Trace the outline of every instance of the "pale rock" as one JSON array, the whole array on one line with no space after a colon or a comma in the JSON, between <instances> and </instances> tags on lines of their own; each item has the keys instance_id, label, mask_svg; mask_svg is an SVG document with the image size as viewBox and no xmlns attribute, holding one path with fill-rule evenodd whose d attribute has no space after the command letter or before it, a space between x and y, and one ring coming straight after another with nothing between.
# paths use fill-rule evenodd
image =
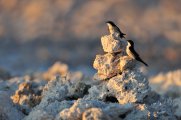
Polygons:
<instances>
[{"instance_id":1,"label":"pale rock","mask_svg":"<svg viewBox=\"0 0 181 120\"><path fill-rule=\"evenodd\" d=\"M47 85L44 87L42 95L42 99L39 105L37 105L34 109L25 119L26 120L31 120L31 118L36 119L41 119L41 115L37 114L36 115L36 111L41 111L45 112L49 115L54 117L55 118L58 113L64 109L67 108L71 107L71 106L73 103L73 101L84 96L86 94L88 94L88 90L90 86L84 83L82 79L71 79L61 78L57 78L57 79L49 81Z\"/></svg>"},{"instance_id":2,"label":"pale rock","mask_svg":"<svg viewBox=\"0 0 181 120\"><path fill-rule=\"evenodd\" d=\"M26 116L20 111L18 111L18 110L13 104L10 98L11 97L9 97L7 92L4 92L0 91L0 120L20 120L24 118L22 117Z\"/></svg>"},{"instance_id":3,"label":"pale rock","mask_svg":"<svg viewBox=\"0 0 181 120\"><path fill-rule=\"evenodd\" d=\"M166 119L170 119L175 120L172 103L166 98L160 96L154 92L151 92L149 85L148 79L144 76L136 66L137 62L129 57L125 53L125 49L127 44L126 41L116 40L110 35L101 38L101 40L104 51L109 53L102 55L97 55L92 67L99 71L95 74L94 78L96 82L87 82L88 80L84 78L81 74L76 77L72 74L68 73L67 72L65 76L61 74L61 72L53 72L50 76L55 78L47 83L44 87L40 104L34 107L30 114L23 119L26 120L40 120L44 119L65 120L121 120L119 119L129 120L138 119L136 120L155 119L161 120ZM55 76L58 73L61 77Z\"/></svg>"},{"instance_id":4,"label":"pale rock","mask_svg":"<svg viewBox=\"0 0 181 120\"><path fill-rule=\"evenodd\" d=\"M133 70L129 71L125 71L121 74L123 75L119 75L110 79L107 85L109 90L110 91L112 95L116 97L120 104L123 104L133 102L142 102L144 97L149 93L151 89L150 89L148 81L146 77L142 75L142 73L138 70Z\"/></svg>"},{"instance_id":5,"label":"pale rock","mask_svg":"<svg viewBox=\"0 0 181 120\"><path fill-rule=\"evenodd\" d=\"M101 36L101 40L102 46L104 51L110 53L114 53L121 52L125 50L125 46L127 45L127 42L123 40L117 40L112 37L112 35L106 35L102 37Z\"/></svg>"},{"instance_id":6,"label":"pale rock","mask_svg":"<svg viewBox=\"0 0 181 120\"><path fill-rule=\"evenodd\" d=\"M139 102L143 102L143 100L149 93L151 89L149 86L149 83L147 79L140 71L136 69L132 69L132 70L123 71L121 75L118 75L106 81L102 81L100 84L92 86L89 90L89 94L84 97L86 99L96 100L100 100L110 102L108 101L114 102L118 102L121 104L132 103Z\"/></svg>"},{"instance_id":7,"label":"pale rock","mask_svg":"<svg viewBox=\"0 0 181 120\"><path fill-rule=\"evenodd\" d=\"M104 83L101 83L97 85L93 85L88 91L89 91L89 94L84 96L84 98L82 99L89 100L97 100L106 101L106 97L111 95L110 94L110 93L107 87L107 82L109 81L104 81Z\"/></svg>"},{"instance_id":8,"label":"pale rock","mask_svg":"<svg viewBox=\"0 0 181 120\"><path fill-rule=\"evenodd\" d=\"M110 78L120 73L120 65L119 67L120 60L120 56L119 54L115 56L109 53L108 53L104 55L96 55L96 58L93 64L93 67L98 70L97 75L100 79L103 79Z\"/></svg>"},{"instance_id":9,"label":"pale rock","mask_svg":"<svg viewBox=\"0 0 181 120\"><path fill-rule=\"evenodd\" d=\"M173 101L170 99L163 97L160 98L160 99L150 105L147 105L146 110L150 111L149 112L148 116L150 120L151 119L166 120L176 120L176 118L173 113L174 108L173 107Z\"/></svg>"},{"instance_id":10,"label":"pale rock","mask_svg":"<svg viewBox=\"0 0 181 120\"><path fill-rule=\"evenodd\" d=\"M121 104L113 104L111 103L107 104L101 101L93 100L89 100L85 101L85 100L80 99L76 101L73 106L60 112L59 117L59 119L64 120L80 120L85 119L83 120L88 120L92 117L98 117L98 119L92 119L95 120L106 120L112 119L116 120L120 119L119 116L125 114L129 111L135 107L131 104L119 105ZM89 113L93 114L91 115L87 114ZM96 116L91 116L94 115ZM115 111L117 112L114 112Z\"/></svg>"},{"instance_id":11,"label":"pale rock","mask_svg":"<svg viewBox=\"0 0 181 120\"><path fill-rule=\"evenodd\" d=\"M53 77L57 75L66 76L68 72L68 66L66 64L59 62L57 62L51 66L44 74L43 72L43 78L46 80L51 80L55 78Z\"/></svg>"},{"instance_id":12,"label":"pale rock","mask_svg":"<svg viewBox=\"0 0 181 120\"><path fill-rule=\"evenodd\" d=\"M177 119L181 119L181 97L177 98L173 100L174 114L177 118Z\"/></svg>"},{"instance_id":13,"label":"pale rock","mask_svg":"<svg viewBox=\"0 0 181 120\"><path fill-rule=\"evenodd\" d=\"M145 81L145 77L137 70L134 69L130 70L124 71L122 75L119 75L109 80L103 81L96 84L89 84L88 86L84 83L84 79L76 80L62 78L58 78L55 80L49 81L47 85L44 88L41 101L39 105L35 106L28 116L25 117L24 120L41 120L45 119L54 120L83 120L81 119L87 120L91 119L100 120L121 120L119 119L131 120L134 118L140 120L147 118L152 119L156 119L160 120L165 119L171 119L175 120L172 112L172 106L164 102L168 99L162 99L152 92L149 92L149 88L147 78ZM122 96L122 93L126 93L130 95L130 97L126 95ZM125 86L127 86L127 90L125 90ZM125 99L119 99L121 98L125 97ZM130 81L129 84L126 82ZM141 104L138 102L142 102ZM124 103L125 104L119 104Z\"/></svg>"},{"instance_id":14,"label":"pale rock","mask_svg":"<svg viewBox=\"0 0 181 120\"><path fill-rule=\"evenodd\" d=\"M96 59L94 61L93 66L97 71L98 72L94 75L94 79L101 80L109 79L117 75L121 74L121 72L125 71L123 70L128 70L128 69L130 70L135 68L136 67L136 63L137 63L135 59L133 59L128 56L121 56L121 54L114 55L109 53L106 54L102 55L96 55Z\"/></svg>"},{"instance_id":15,"label":"pale rock","mask_svg":"<svg viewBox=\"0 0 181 120\"><path fill-rule=\"evenodd\" d=\"M165 73L161 73L153 77L152 77L149 79L150 83L151 86L153 90L154 90L158 93L162 95L166 95L171 97L174 98L181 97L181 69L176 70Z\"/></svg>"},{"instance_id":16,"label":"pale rock","mask_svg":"<svg viewBox=\"0 0 181 120\"><path fill-rule=\"evenodd\" d=\"M11 95L11 98L13 102L14 103L20 106L21 111L25 114L28 114L34 106L36 106L41 100L41 90L38 90L38 88L32 85L34 84L31 82L24 82L20 84L18 90L17 89L15 93L12 97Z\"/></svg>"},{"instance_id":17,"label":"pale rock","mask_svg":"<svg viewBox=\"0 0 181 120\"><path fill-rule=\"evenodd\" d=\"M86 110L85 109L85 113L84 111L82 115L82 120L110 120L111 118L104 113L103 112L100 108L91 108Z\"/></svg>"},{"instance_id":18,"label":"pale rock","mask_svg":"<svg viewBox=\"0 0 181 120\"><path fill-rule=\"evenodd\" d=\"M123 73L123 71L129 69L130 70L136 67L136 60L131 58L128 56L124 56L120 58L120 69Z\"/></svg>"},{"instance_id":19,"label":"pale rock","mask_svg":"<svg viewBox=\"0 0 181 120\"><path fill-rule=\"evenodd\" d=\"M69 101L60 101L62 102L55 100L53 101L51 101L47 104L42 104L35 107L33 111L31 111L29 115L24 118L24 120L42 120L46 119L50 120L54 120L60 111L61 111L72 106L73 102ZM59 120L58 118L57 116L57 120Z\"/></svg>"}]
</instances>

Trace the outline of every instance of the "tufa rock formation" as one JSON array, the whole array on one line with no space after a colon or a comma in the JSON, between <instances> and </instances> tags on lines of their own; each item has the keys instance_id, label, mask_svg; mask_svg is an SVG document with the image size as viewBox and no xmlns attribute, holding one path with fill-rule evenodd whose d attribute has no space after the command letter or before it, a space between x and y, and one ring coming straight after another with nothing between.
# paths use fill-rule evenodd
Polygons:
<instances>
[{"instance_id":1,"label":"tufa rock formation","mask_svg":"<svg viewBox=\"0 0 181 120\"><path fill-rule=\"evenodd\" d=\"M102 45L105 52L109 52L104 55L97 55L93 65L94 68L98 70L98 71L95 76L95 80L109 80L106 82L106 89L110 92L106 92L106 94L110 96L114 96L120 104L124 104L134 102L132 103L138 102L142 102L144 97L148 95L150 91L150 89L147 78L140 72L138 67L136 65L137 62L133 59L126 55L126 48L127 44L125 40L117 40L112 37L112 35L108 35L110 36L105 36L101 38Z\"/></svg>"},{"instance_id":2,"label":"tufa rock formation","mask_svg":"<svg viewBox=\"0 0 181 120\"><path fill-rule=\"evenodd\" d=\"M140 71L136 65L137 63L136 61L128 57L125 52L126 41L122 41L116 40L109 35L101 38L102 44L104 49L107 53L104 55L97 55L93 67L99 71L95 75L93 80L88 79L84 77L78 77L75 79L70 73L65 77L56 77L56 79L51 80L47 83L43 89L41 96L41 100L39 104L34 107L31 111L24 119L25 120L87 120L132 120L134 119L139 120L152 119L162 120L169 119L176 120L176 119L173 113L173 105L170 100L151 91L149 85L148 80Z\"/></svg>"}]
</instances>

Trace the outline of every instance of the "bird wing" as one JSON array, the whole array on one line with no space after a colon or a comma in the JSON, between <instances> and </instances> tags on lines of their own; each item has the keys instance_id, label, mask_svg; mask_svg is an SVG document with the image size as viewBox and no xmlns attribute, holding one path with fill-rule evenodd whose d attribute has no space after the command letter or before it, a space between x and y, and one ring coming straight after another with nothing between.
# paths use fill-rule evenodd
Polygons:
<instances>
[{"instance_id":1,"label":"bird wing","mask_svg":"<svg viewBox=\"0 0 181 120\"><path fill-rule=\"evenodd\" d=\"M148 64L143 61L138 54L134 49L133 47L130 47L130 51L131 51L135 59L141 62L146 66L148 66Z\"/></svg>"},{"instance_id":2,"label":"bird wing","mask_svg":"<svg viewBox=\"0 0 181 120\"><path fill-rule=\"evenodd\" d=\"M146 66L148 66L148 64L143 61L140 57L139 57L135 59L141 62Z\"/></svg>"},{"instance_id":3,"label":"bird wing","mask_svg":"<svg viewBox=\"0 0 181 120\"><path fill-rule=\"evenodd\" d=\"M133 47L129 47L129 48L132 53L134 57L135 58L139 57L138 53L135 51Z\"/></svg>"},{"instance_id":4,"label":"bird wing","mask_svg":"<svg viewBox=\"0 0 181 120\"><path fill-rule=\"evenodd\" d=\"M119 34L120 38L125 38L124 34L125 36L126 34L122 32L121 31L116 25L117 29L117 30L120 34L120 36Z\"/></svg>"}]
</instances>

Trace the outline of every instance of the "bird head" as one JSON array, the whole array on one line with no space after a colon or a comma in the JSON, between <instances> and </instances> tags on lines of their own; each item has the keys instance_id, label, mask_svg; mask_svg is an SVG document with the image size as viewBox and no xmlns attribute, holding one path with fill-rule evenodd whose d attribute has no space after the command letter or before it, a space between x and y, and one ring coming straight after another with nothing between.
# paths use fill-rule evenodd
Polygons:
<instances>
[{"instance_id":1,"label":"bird head","mask_svg":"<svg viewBox=\"0 0 181 120\"><path fill-rule=\"evenodd\" d=\"M109 21L105 22L109 25L116 26L114 23L115 22Z\"/></svg>"},{"instance_id":2,"label":"bird head","mask_svg":"<svg viewBox=\"0 0 181 120\"><path fill-rule=\"evenodd\" d=\"M129 46L135 47L134 46L134 42L131 40L127 40Z\"/></svg>"}]
</instances>

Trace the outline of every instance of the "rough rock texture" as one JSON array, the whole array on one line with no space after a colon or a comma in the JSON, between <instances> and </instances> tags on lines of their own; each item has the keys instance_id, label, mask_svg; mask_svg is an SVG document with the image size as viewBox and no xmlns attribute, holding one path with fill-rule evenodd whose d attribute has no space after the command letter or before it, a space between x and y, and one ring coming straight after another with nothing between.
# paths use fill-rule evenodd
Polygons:
<instances>
[{"instance_id":1,"label":"rough rock texture","mask_svg":"<svg viewBox=\"0 0 181 120\"><path fill-rule=\"evenodd\" d=\"M85 109L85 113L84 111L82 115L82 120L107 120L111 119L111 118L103 113L102 109L98 108L90 108L86 110Z\"/></svg>"},{"instance_id":2,"label":"rough rock texture","mask_svg":"<svg viewBox=\"0 0 181 120\"><path fill-rule=\"evenodd\" d=\"M35 119L43 119L41 115L37 114L38 111L40 111L54 117L58 114L58 112L72 105L74 100L78 100L77 99L82 97L86 94L88 94L88 90L90 86L90 85L85 84L82 79L74 79L58 78L57 76L57 79L47 82L49 83L44 87L42 95L42 99L39 105L37 105L34 109L29 115L26 119L28 120Z\"/></svg>"},{"instance_id":3,"label":"rough rock texture","mask_svg":"<svg viewBox=\"0 0 181 120\"><path fill-rule=\"evenodd\" d=\"M109 96L113 97L121 104L129 103L142 102L144 97L147 96L150 91L150 89L149 84L147 79L138 69L136 65L137 62L128 56L125 56L124 51L125 53L126 44L122 41L120 41L116 43L121 45L121 52L119 53L108 53L104 55L97 55L93 65L94 68L98 70L99 71L95 74L94 79L99 80L103 80L107 79L108 81L109 82L104 82L105 85L98 86L100 87L98 88L103 90L102 91L101 90L99 94L97 91L97 96L95 96L99 99L106 99L105 97ZM113 39L111 35L107 36L103 36L101 40L105 42L102 42L103 48L108 49L115 46L108 45L115 41L114 38ZM91 96L89 96L89 98L94 99L96 98L91 98ZM110 43L106 44L109 40Z\"/></svg>"},{"instance_id":4,"label":"rough rock texture","mask_svg":"<svg viewBox=\"0 0 181 120\"><path fill-rule=\"evenodd\" d=\"M137 70L132 70L134 71L125 71L121 74L123 75L119 75L110 79L107 85L108 87L108 89L111 94L111 96L115 96L119 102L120 104L124 104L132 102L142 102L144 97L147 96L151 89L150 89L148 81L141 73L141 72Z\"/></svg>"},{"instance_id":5,"label":"rough rock texture","mask_svg":"<svg viewBox=\"0 0 181 120\"><path fill-rule=\"evenodd\" d=\"M124 71L128 69L130 70L136 67L136 60L133 59L127 56L124 56L120 58L120 62L119 66L120 64L119 69L122 71Z\"/></svg>"},{"instance_id":6,"label":"rough rock texture","mask_svg":"<svg viewBox=\"0 0 181 120\"><path fill-rule=\"evenodd\" d=\"M181 70L174 70L176 71L172 71L164 74L165 73L161 73L154 77L150 78L150 81L149 79L152 89L154 90L158 93L160 94L169 96L173 98L181 97Z\"/></svg>"},{"instance_id":7,"label":"rough rock texture","mask_svg":"<svg viewBox=\"0 0 181 120\"><path fill-rule=\"evenodd\" d=\"M42 90L39 88L37 87L40 87L35 85L37 84L33 84L32 82L25 82L20 84L18 89L12 97L11 95L11 98L13 102L14 103L20 105L21 112L22 110L24 114L28 114L30 112L31 108L35 107L41 100L41 94Z\"/></svg>"},{"instance_id":8,"label":"rough rock texture","mask_svg":"<svg viewBox=\"0 0 181 120\"><path fill-rule=\"evenodd\" d=\"M93 64L93 67L98 70L97 74L100 78L101 79L111 78L111 77L116 75L117 74L121 72L119 67L120 59L119 61L120 56L119 55L115 56L111 54L107 53L109 54L101 55L96 55L96 58Z\"/></svg>"},{"instance_id":9,"label":"rough rock texture","mask_svg":"<svg viewBox=\"0 0 181 120\"><path fill-rule=\"evenodd\" d=\"M113 38L112 35L107 35L102 37L101 36L101 41L103 49L105 52L112 53L121 52L124 48L125 50L125 47L127 43L123 40L118 40Z\"/></svg>"},{"instance_id":10,"label":"rough rock texture","mask_svg":"<svg viewBox=\"0 0 181 120\"><path fill-rule=\"evenodd\" d=\"M42 120L46 119L53 120L53 119L58 120L93 120L112 120L110 119L117 120L123 119L127 120L131 120L134 118L140 120L150 118L154 119L163 120L163 118L167 119L167 118L175 120L175 119L172 113L172 106L167 104L169 102L165 102L166 99L161 98L155 93L151 93L143 99L142 103L131 103L119 104L119 101L115 100L114 96L108 95L113 92L107 91L107 84L110 82L106 80L104 84L103 80L100 84L90 85L85 84L87 80L67 80L63 78L58 78L58 79L50 81L45 87L43 91L42 99L39 105L38 105L31 111L29 115L24 118L26 120ZM82 87L86 85L88 87ZM90 86L91 85L91 89Z\"/></svg>"},{"instance_id":11,"label":"rough rock texture","mask_svg":"<svg viewBox=\"0 0 181 120\"><path fill-rule=\"evenodd\" d=\"M53 66L48 69L47 72L46 72L43 74L43 78L46 80L51 80L56 78L54 76L58 74L58 75L65 76L66 76L66 75L68 72L68 66L65 64L60 62L56 62Z\"/></svg>"},{"instance_id":12,"label":"rough rock texture","mask_svg":"<svg viewBox=\"0 0 181 120\"><path fill-rule=\"evenodd\" d=\"M173 102L174 109L174 113L178 120L180 120L181 118L181 97L174 99Z\"/></svg>"},{"instance_id":13,"label":"rough rock texture","mask_svg":"<svg viewBox=\"0 0 181 120\"><path fill-rule=\"evenodd\" d=\"M15 107L10 99L10 97L9 97L7 92L4 92L0 91L0 120L19 120L23 119L24 115L22 112L17 110L16 107Z\"/></svg>"},{"instance_id":14,"label":"rough rock texture","mask_svg":"<svg viewBox=\"0 0 181 120\"><path fill-rule=\"evenodd\" d=\"M122 74L120 75L115 76L108 80L101 83L102 84L95 85L89 89L89 95L88 95L83 98L87 99L91 99L94 100L94 99L106 101L112 101L118 102L121 104L123 104L133 102L133 103L138 102L142 102L144 97L148 95L150 91L151 90L149 86L148 81L144 75L142 75L140 71L136 69L135 69L130 71L130 70L122 72Z\"/></svg>"},{"instance_id":15,"label":"rough rock texture","mask_svg":"<svg viewBox=\"0 0 181 120\"><path fill-rule=\"evenodd\" d=\"M126 50L127 42L124 40L116 40L111 36L113 35L106 35L101 38L102 46L103 46L103 50L109 53L102 55L96 55L96 59L94 60L93 67L98 71L95 75L95 79L100 79L105 80L103 79L108 79L115 76L120 73L127 69L131 69L135 67L136 65L136 61L131 58L130 57L126 55Z\"/></svg>"},{"instance_id":16,"label":"rough rock texture","mask_svg":"<svg viewBox=\"0 0 181 120\"><path fill-rule=\"evenodd\" d=\"M23 108L24 106L28 106L27 109L31 109L26 114L28 115L23 118L25 120L134 120L132 119L141 120L149 119L152 120L156 119L159 120L176 120L176 115L179 119L178 109L177 105L173 106L173 103L167 98L157 94L156 92L151 91L149 86L148 79L142 74L137 66L137 62L125 55L125 45L121 41L115 42L111 36L104 36L101 40L111 40L109 41L103 41L104 44L103 47L113 52L106 53L105 55L97 55L94 62L94 66L98 71L95 76L93 81L89 78L85 78L81 73L77 72L72 73L65 71L66 75L63 75L61 71L61 67L59 63L54 66L45 73L43 74L48 76L46 80L49 80L47 84L40 88L42 94L37 94L38 87L32 85L35 81L31 82L27 82L20 84L19 88L13 97L13 102L19 105L20 108ZM37 96L41 98L36 104L36 101L32 102L29 96ZM120 44L120 53L115 53L116 50L118 50L118 44ZM111 45L106 48L105 46L110 44ZM5 119L7 115L3 114ZM41 86L39 83L35 85ZM112 44L108 42L114 42Z\"/></svg>"},{"instance_id":17,"label":"rough rock texture","mask_svg":"<svg viewBox=\"0 0 181 120\"><path fill-rule=\"evenodd\" d=\"M94 120L101 120L108 119L106 120L113 119L118 119L120 114L121 115L124 114L132 109L134 107L130 104L121 105L117 104L118 105L114 104L110 103L111 104L106 104L103 102L94 100L88 101L83 100L79 99L72 105L72 107L65 109L59 113L59 119L68 120L77 120L81 119L88 120L95 117L96 118L98 118ZM116 113L111 111L117 111ZM94 116L90 114L94 114L96 116Z\"/></svg>"}]
</instances>

